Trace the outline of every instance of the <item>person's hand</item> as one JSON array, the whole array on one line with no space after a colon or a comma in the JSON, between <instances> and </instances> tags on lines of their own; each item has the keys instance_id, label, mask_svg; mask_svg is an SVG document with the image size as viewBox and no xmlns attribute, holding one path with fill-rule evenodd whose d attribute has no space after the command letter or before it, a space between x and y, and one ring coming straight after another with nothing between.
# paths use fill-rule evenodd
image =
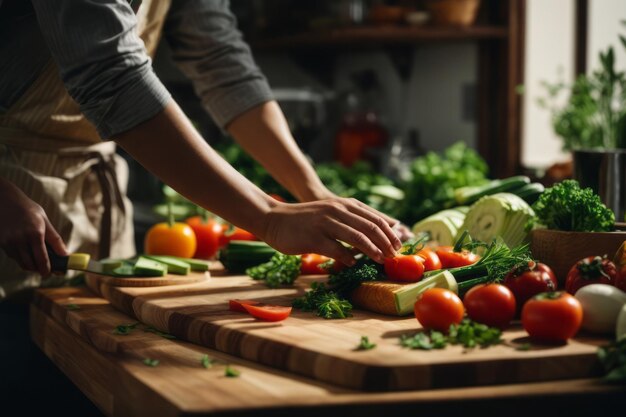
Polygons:
<instances>
[{"instance_id":1,"label":"person's hand","mask_svg":"<svg viewBox=\"0 0 626 417\"><path fill-rule=\"evenodd\" d=\"M50 263L45 245L46 241L58 255L67 255L67 250L62 239L50 222L44 210L36 203L29 198L17 187L5 180L0 179L0 225L0 248L4 250L8 256L16 260L23 270L39 272L43 276L48 276L50 272Z\"/></svg>"},{"instance_id":2,"label":"person's hand","mask_svg":"<svg viewBox=\"0 0 626 417\"><path fill-rule=\"evenodd\" d=\"M410 228L398 220L391 217L381 212L375 211L379 216L383 218L392 229L398 238L403 242L413 238L414 235ZM317 200L340 200L342 198L333 193L326 187L322 185L315 190L314 194Z\"/></svg>"},{"instance_id":3,"label":"person's hand","mask_svg":"<svg viewBox=\"0 0 626 417\"><path fill-rule=\"evenodd\" d=\"M277 203L266 216L261 238L279 251L288 254L298 254L312 252L328 256L348 265L352 265L355 260L350 250L340 243L340 241L351 245L379 263L383 263L385 257L393 256L401 246L401 242L392 229L387 219L380 213L355 199L335 198L335 199L293 204Z\"/></svg>"}]
</instances>

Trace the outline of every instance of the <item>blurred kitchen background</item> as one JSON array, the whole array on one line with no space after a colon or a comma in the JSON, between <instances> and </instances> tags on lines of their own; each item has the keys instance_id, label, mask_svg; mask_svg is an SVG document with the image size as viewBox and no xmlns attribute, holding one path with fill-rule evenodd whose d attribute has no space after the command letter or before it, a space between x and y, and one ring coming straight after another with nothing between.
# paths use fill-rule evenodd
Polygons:
<instances>
[{"instance_id":1,"label":"blurred kitchen background","mask_svg":"<svg viewBox=\"0 0 626 417\"><path fill-rule=\"evenodd\" d=\"M328 1L266 0L231 0L231 6L238 19L239 27L252 49L256 62L266 75L300 146L322 170L322 179L333 181L354 174L329 170L354 167L367 175L381 175L372 182L397 184L411 180L413 160L431 151L439 153L460 142L485 160L488 178L501 178L522 173L547 184L571 175L571 152L564 150L564 137L557 135L549 107L567 103L567 93L551 98L549 86L572 83L580 74L590 74L600 66L599 53L613 45L616 67L622 71L626 65L626 45L621 45L619 35L626 35L626 3L622 0L342 0ZM154 62L156 71L192 121L211 144L228 153L234 165L266 186L268 192L277 192L255 165L230 147L232 143L201 108L189 82L170 61L167 44L163 40ZM154 222L153 205L163 201L162 185L131 160L132 180L128 191L135 204L139 248L143 229Z\"/></svg>"}]
</instances>

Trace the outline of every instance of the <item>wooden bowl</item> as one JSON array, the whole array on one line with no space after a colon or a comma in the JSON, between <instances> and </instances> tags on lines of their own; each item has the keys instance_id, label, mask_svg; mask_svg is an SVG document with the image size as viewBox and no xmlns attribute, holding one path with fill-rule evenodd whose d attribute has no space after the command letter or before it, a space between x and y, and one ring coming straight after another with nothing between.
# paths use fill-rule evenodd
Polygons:
<instances>
[{"instance_id":1,"label":"wooden bowl","mask_svg":"<svg viewBox=\"0 0 626 417\"><path fill-rule=\"evenodd\" d=\"M532 230L530 247L534 258L539 261L546 264L552 268L561 286L564 284L568 272L576 262L588 256L606 255L612 260L617 250L626 239L626 231L604 232L570 232L542 229Z\"/></svg>"},{"instance_id":2,"label":"wooden bowl","mask_svg":"<svg viewBox=\"0 0 626 417\"><path fill-rule=\"evenodd\" d=\"M430 0L425 3L427 9L430 13L432 23L436 25L449 26L469 26L474 23L480 4L480 0Z\"/></svg>"}]
</instances>

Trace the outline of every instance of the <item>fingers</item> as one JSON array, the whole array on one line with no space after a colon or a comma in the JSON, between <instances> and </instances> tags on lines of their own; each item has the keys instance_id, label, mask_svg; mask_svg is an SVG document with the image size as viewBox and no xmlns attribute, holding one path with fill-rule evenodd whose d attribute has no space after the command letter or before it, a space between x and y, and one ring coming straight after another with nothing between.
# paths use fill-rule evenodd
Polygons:
<instances>
[{"instance_id":1,"label":"fingers","mask_svg":"<svg viewBox=\"0 0 626 417\"><path fill-rule=\"evenodd\" d=\"M32 252L33 258L35 262L37 270L41 275L45 277L50 274L50 261L48 257L47 250L45 246L44 236L39 234L36 238L32 238L30 243Z\"/></svg>"},{"instance_id":2,"label":"fingers","mask_svg":"<svg viewBox=\"0 0 626 417\"><path fill-rule=\"evenodd\" d=\"M330 239L322 241L318 249L320 254L333 258L337 262L350 266L354 265L356 261L351 251L336 240Z\"/></svg>"},{"instance_id":3,"label":"fingers","mask_svg":"<svg viewBox=\"0 0 626 417\"><path fill-rule=\"evenodd\" d=\"M382 231L380 226L364 217L358 215L347 211L340 211L337 215L337 220L341 221L343 225L335 224L333 227L347 233L349 228L353 230L352 236L348 235L351 239L358 241L356 246L363 250L368 256L367 249L370 245L377 250L371 252L375 253L375 257L370 256L376 260L381 257L390 256L394 256L396 251L390 238ZM400 242L394 234L393 240ZM343 239L339 239L351 244L354 244ZM381 218L379 221L384 224L384 222ZM390 226L385 224L386 228ZM363 248L358 245L359 243Z\"/></svg>"},{"instance_id":4,"label":"fingers","mask_svg":"<svg viewBox=\"0 0 626 417\"><path fill-rule=\"evenodd\" d=\"M388 226L392 227L399 223L399 221L379 211L374 209L366 204L357 199L353 198L349 200L351 200L357 205L362 208L375 215L384 219Z\"/></svg>"},{"instance_id":5,"label":"fingers","mask_svg":"<svg viewBox=\"0 0 626 417\"><path fill-rule=\"evenodd\" d=\"M37 271L33 257L30 249L28 245L20 245L17 250L18 258L18 262L23 269L29 271Z\"/></svg>"},{"instance_id":6,"label":"fingers","mask_svg":"<svg viewBox=\"0 0 626 417\"><path fill-rule=\"evenodd\" d=\"M65 256L69 255L68 251L63 240L56 230L52 225L47 217L44 218L45 224L45 240L52 248L57 255ZM47 258L47 251L46 253L46 260Z\"/></svg>"},{"instance_id":7,"label":"fingers","mask_svg":"<svg viewBox=\"0 0 626 417\"><path fill-rule=\"evenodd\" d=\"M402 244L398 236L386 221L380 216L378 212L365 209L361 204L353 204L347 206L351 212L360 216L370 222L367 226L374 232L375 236L380 237L380 233L384 234L383 241L380 242L376 241L377 244L383 242L392 246L385 248L379 245L380 248L386 249L385 255L390 256L395 255L395 252L401 248Z\"/></svg>"},{"instance_id":8,"label":"fingers","mask_svg":"<svg viewBox=\"0 0 626 417\"><path fill-rule=\"evenodd\" d=\"M328 225L327 236L335 240L339 240L347 243L355 247L372 259L383 264L385 256L383 252L370 240L366 234L342 222L331 220ZM355 261L351 252L345 248L352 262L347 264L350 265Z\"/></svg>"}]
</instances>

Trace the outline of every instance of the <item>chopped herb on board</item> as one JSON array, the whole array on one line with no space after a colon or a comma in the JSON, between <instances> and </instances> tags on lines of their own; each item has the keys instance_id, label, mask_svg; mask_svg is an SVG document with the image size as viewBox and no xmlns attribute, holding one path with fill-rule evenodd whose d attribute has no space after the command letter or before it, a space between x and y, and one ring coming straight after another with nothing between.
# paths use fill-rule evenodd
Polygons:
<instances>
[{"instance_id":1,"label":"chopped herb on board","mask_svg":"<svg viewBox=\"0 0 626 417\"><path fill-rule=\"evenodd\" d=\"M451 325L447 335L437 331L432 330L418 333L412 336L404 335L400 336L400 342L401 346L412 349L428 350L435 349L441 349L445 347L449 344L455 345L460 344L467 348L473 348L477 346L484 347L501 343L501 330L465 319L459 325Z\"/></svg>"},{"instance_id":2,"label":"chopped herb on board","mask_svg":"<svg viewBox=\"0 0 626 417\"><path fill-rule=\"evenodd\" d=\"M235 377L239 377L240 375L240 371L234 368L233 368L229 365L227 365L225 369L225 376L228 377L234 378Z\"/></svg>"},{"instance_id":3,"label":"chopped herb on board","mask_svg":"<svg viewBox=\"0 0 626 417\"><path fill-rule=\"evenodd\" d=\"M155 359L145 358L143 361L143 362L146 366L155 367L159 365L159 360Z\"/></svg>"},{"instance_id":4,"label":"chopped herb on board","mask_svg":"<svg viewBox=\"0 0 626 417\"><path fill-rule=\"evenodd\" d=\"M201 361L202 366L207 369L212 368L214 363L216 362L216 360L212 358L211 358L206 354L202 356Z\"/></svg>"},{"instance_id":5,"label":"chopped herb on board","mask_svg":"<svg viewBox=\"0 0 626 417\"><path fill-rule=\"evenodd\" d=\"M599 359L605 370L604 380L607 382L619 384L626 384L626 337L622 337L619 341L614 341L607 345L599 348L597 353Z\"/></svg>"},{"instance_id":6,"label":"chopped herb on board","mask_svg":"<svg viewBox=\"0 0 626 417\"><path fill-rule=\"evenodd\" d=\"M72 303L70 304L66 304L65 307L69 310L79 310L80 308L80 306L76 304L72 304Z\"/></svg>"},{"instance_id":7,"label":"chopped herb on board","mask_svg":"<svg viewBox=\"0 0 626 417\"><path fill-rule=\"evenodd\" d=\"M131 333L139 324L139 322L134 322L136 323L124 324L116 326L114 330L113 331L114 334L123 335L127 335Z\"/></svg>"},{"instance_id":8,"label":"chopped herb on board","mask_svg":"<svg viewBox=\"0 0 626 417\"><path fill-rule=\"evenodd\" d=\"M361 338L360 342L356 348L356 350L369 350L373 349L377 346L376 344L369 341L369 337L367 336L361 336Z\"/></svg>"}]
</instances>

